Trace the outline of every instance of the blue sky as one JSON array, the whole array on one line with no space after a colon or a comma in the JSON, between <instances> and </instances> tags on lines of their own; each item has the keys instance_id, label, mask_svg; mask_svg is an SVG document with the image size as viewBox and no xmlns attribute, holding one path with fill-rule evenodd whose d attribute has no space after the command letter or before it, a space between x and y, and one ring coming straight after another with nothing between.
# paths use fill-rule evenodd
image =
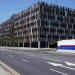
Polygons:
<instances>
[{"instance_id":1,"label":"blue sky","mask_svg":"<svg viewBox=\"0 0 75 75\"><path fill-rule=\"evenodd\" d=\"M10 16L19 12L23 10L24 9L25 9L38 1L38 0L0 0L0 23L10 18ZM53 3L51 4L56 4L67 7L75 9L75 0L39 0L40 1L44 1L49 3L49 4Z\"/></svg>"}]
</instances>

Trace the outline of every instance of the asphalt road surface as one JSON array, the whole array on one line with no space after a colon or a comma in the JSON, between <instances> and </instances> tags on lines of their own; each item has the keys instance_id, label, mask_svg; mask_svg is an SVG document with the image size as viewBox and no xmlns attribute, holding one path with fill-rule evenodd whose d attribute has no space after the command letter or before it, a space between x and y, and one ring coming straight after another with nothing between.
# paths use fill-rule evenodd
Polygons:
<instances>
[{"instance_id":1,"label":"asphalt road surface","mask_svg":"<svg viewBox=\"0 0 75 75\"><path fill-rule=\"evenodd\" d=\"M56 54L57 53L52 53L38 52L34 52L20 51L6 51L0 50L0 60L2 61L15 70L19 73L21 74L19 75L75 75L75 58L68 55L69 56L65 56L63 55L64 56L60 55Z\"/></svg>"}]
</instances>

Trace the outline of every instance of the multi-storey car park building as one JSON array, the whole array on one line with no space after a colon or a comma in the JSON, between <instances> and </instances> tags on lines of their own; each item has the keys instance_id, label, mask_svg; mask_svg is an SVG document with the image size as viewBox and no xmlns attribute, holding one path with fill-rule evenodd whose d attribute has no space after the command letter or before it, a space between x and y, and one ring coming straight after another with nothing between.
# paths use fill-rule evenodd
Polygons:
<instances>
[{"instance_id":1,"label":"multi-storey car park building","mask_svg":"<svg viewBox=\"0 0 75 75\"><path fill-rule=\"evenodd\" d=\"M65 8L66 7L58 6L58 5L53 5L51 4L50 5L44 2L38 2L31 7L30 7L27 10L24 10L21 12L17 14L16 14L13 16L13 20L11 20L12 21L12 24L10 25L11 27L7 26L7 24L5 22L0 26L0 31L2 31L2 33L0 32L0 39L2 40L2 43L4 40L2 40L3 39L5 38L3 35L4 35L4 32L5 32L5 34L7 34L6 31L4 29L2 29L3 28L3 26L6 26L5 29L9 28L11 31L13 30L13 32L12 32L12 37L10 37L10 39L13 39L13 42L10 41L12 45L12 43L14 43L14 45L19 47L38 47L39 49L40 47L43 48L44 47L46 48L46 47L50 47L51 46L51 44L54 44L57 43L58 40L63 40L63 39L74 39L75 38L75 10L74 9L70 9L70 8ZM1 37L3 38L1 39ZM8 27L6 28L6 27ZM12 28L11 28L12 27ZM7 36L6 36L7 37ZM6 44L7 44L7 43Z\"/></svg>"},{"instance_id":2,"label":"multi-storey car park building","mask_svg":"<svg viewBox=\"0 0 75 75\"><path fill-rule=\"evenodd\" d=\"M0 45L5 46L13 46L13 39L14 41L13 34L13 26L12 19L8 19L8 20L2 23L1 22L0 29Z\"/></svg>"}]
</instances>

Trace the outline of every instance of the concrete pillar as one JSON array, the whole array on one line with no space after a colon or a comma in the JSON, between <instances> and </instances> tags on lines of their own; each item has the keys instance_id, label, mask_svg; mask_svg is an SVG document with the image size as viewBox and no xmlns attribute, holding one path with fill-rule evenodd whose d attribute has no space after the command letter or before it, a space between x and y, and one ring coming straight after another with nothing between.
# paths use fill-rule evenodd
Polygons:
<instances>
[{"instance_id":1,"label":"concrete pillar","mask_svg":"<svg viewBox=\"0 0 75 75\"><path fill-rule=\"evenodd\" d=\"M49 47L49 41L48 43L48 49Z\"/></svg>"},{"instance_id":2,"label":"concrete pillar","mask_svg":"<svg viewBox=\"0 0 75 75\"><path fill-rule=\"evenodd\" d=\"M47 47L47 40L46 42L46 49Z\"/></svg>"},{"instance_id":3,"label":"concrete pillar","mask_svg":"<svg viewBox=\"0 0 75 75\"><path fill-rule=\"evenodd\" d=\"M23 48L24 46L24 41L23 43Z\"/></svg>"},{"instance_id":4,"label":"concrete pillar","mask_svg":"<svg viewBox=\"0 0 75 75\"><path fill-rule=\"evenodd\" d=\"M9 46L11 47L11 42Z\"/></svg>"},{"instance_id":5,"label":"concrete pillar","mask_svg":"<svg viewBox=\"0 0 75 75\"><path fill-rule=\"evenodd\" d=\"M31 41L30 43L30 49L31 47Z\"/></svg>"},{"instance_id":6,"label":"concrete pillar","mask_svg":"<svg viewBox=\"0 0 75 75\"><path fill-rule=\"evenodd\" d=\"M19 46L19 40L18 42L18 48Z\"/></svg>"},{"instance_id":7,"label":"concrete pillar","mask_svg":"<svg viewBox=\"0 0 75 75\"><path fill-rule=\"evenodd\" d=\"M40 48L40 41L38 41L38 48Z\"/></svg>"}]
</instances>

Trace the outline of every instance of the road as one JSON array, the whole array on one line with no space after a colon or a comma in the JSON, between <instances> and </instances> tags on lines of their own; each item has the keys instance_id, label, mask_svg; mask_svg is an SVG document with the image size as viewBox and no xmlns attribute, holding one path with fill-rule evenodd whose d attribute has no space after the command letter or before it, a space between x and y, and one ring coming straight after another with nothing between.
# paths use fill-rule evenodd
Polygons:
<instances>
[{"instance_id":1,"label":"road","mask_svg":"<svg viewBox=\"0 0 75 75\"><path fill-rule=\"evenodd\" d=\"M64 55L62 56L55 53L51 53L39 52L34 52L20 51L13 51L9 50L11 51L0 50L0 60L2 61L15 70L19 73L21 74L19 75L75 75L75 63L74 65L75 61L75 58L68 55L69 56L64 56Z\"/></svg>"}]
</instances>

